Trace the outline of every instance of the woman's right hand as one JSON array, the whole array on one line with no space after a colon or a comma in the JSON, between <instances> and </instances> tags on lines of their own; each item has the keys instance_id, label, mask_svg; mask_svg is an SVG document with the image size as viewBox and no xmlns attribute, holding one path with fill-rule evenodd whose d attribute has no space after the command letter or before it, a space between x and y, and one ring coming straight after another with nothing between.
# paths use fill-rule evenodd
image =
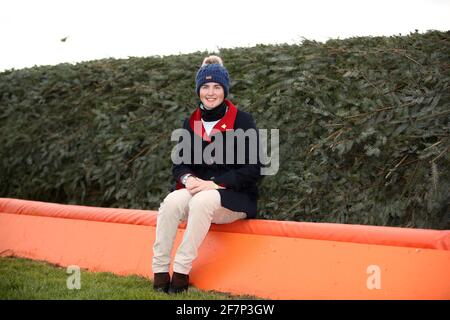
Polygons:
<instances>
[{"instance_id":1,"label":"woman's right hand","mask_svg":"<svg viewBox=\"0 0 450 320\"><path fill-rule=\"evenodd\" d=\"M212 181L208 180L203 180L199 178L191 176L187 178L186 185L186 189L193 195L201 191L210 190L216 190L220 188L219 186Z\"/></svg>"},{"instance_id":2,"label":"woman's right hand","mask_svg":"<svg viewBox=\"0 0 450 320\"><path fill-rule=\"evenodd\" d=\"M188 191L189 191L191 195L193 195L197 192L193 192L193 190L198 184L198 179L194 176L189 176L186 181L186 185L185 186Z\"/></svg>"}]
</instances>

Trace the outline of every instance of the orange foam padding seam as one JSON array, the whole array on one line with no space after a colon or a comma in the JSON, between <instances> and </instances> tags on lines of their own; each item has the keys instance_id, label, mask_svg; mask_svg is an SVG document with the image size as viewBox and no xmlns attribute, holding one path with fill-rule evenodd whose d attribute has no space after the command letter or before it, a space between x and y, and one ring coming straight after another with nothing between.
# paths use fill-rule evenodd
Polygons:
<instances>
[{"instance_id":1,"label":"orange foam padding seam","mask_svg":"<svg viewBox=\"0 0 450 320\"><path fill-rule=\"evenodd\" d=\"M212 225L211 231L276 236L296 238L372 244L406 247L450 250L450 230L436 230L390 227L325 223L316 223L285 221L263 220L245 220L226 225ZM156 218L157 212L145 210L91 207L87 206L69 205L5 198L0 198L0 212L83 220L152 226L156 226ZM180 228L184 228L185 224L181 224Z\"/></svg>"},{"instance_id":2,"label":"orange foam padding seam","mask_svg":"<svg viewBox=\"0 0 450 320\"><path fill-rule=\"evenodd\" d=\"M252 295L272 299L450 299L450 250L423 249L295 238L265 235L236 233L211 230L200 249L198 258L194 263L191 275L191 283L200 289ZM0 252L4 255L13 255L47 261L64 266L75 265L93 271L107 271L122 275L136 274L151 278L152 245L155 235L155 226L127 224L4 213L0 213ZM179 229L175 243L175 249L179 245L183 231ZM83 271L81 277L81 291L83 288Z\"/></svg>"}]
</instances>

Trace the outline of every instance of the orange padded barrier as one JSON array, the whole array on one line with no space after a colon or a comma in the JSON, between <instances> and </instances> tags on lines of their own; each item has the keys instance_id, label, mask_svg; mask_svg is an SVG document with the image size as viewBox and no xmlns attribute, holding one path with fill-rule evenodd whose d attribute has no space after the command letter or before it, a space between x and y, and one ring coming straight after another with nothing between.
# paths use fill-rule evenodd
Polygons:
<instances>
[{"instance_id":1,"label":"orange padded barrier","mask_svg":"<svg viewBox=\"0 0 450 320\"><path fill-rule=\"evenodd\" d=\"M213 225L201 248L191 274L191 283L200 289L252 295L273 299L450 299L450 231L350 225L272 221L264 220L248 220L226 225ZM156 211L89 207L0 198L0 252L4 255L13 255L51 262L62 266L77 265L92 271L107 271L122 275L136 274L151 278L152 245L155 235ZM180 227L174 248L180 243L183 232Z\"/></svg>"}]
</instances>

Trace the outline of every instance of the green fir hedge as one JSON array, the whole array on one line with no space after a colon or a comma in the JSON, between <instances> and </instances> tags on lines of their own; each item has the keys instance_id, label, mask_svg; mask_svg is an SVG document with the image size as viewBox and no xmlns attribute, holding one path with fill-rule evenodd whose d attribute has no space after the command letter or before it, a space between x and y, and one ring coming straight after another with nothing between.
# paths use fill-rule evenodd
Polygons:
<instances>
[{"instance_id":1,"label":"green fir hedge","mask_svg":"<svg viewBox=\"0 0 450 320\"><path fill-rule=\"evenodd\" d=\"M260 217L269 219L436 228L449 228L450 212L450 33L431 31L425 34L414 33L407 36L353 38L322 43L306 40L297 45L261 45L250 48L223 49L217 52L223 59L232 79L230 99L240 108L253 114L259 128L280 129L280 169L276 175L266 177L261 181ZM4 71L0 76L0 196L77 204L114 207L156 209L172 185L170 153L175 143L170 141L170 135L194 109L197 102L194 90L195 74L206 52L162 57L113 59Z\"/></svg>"}]
</instances>

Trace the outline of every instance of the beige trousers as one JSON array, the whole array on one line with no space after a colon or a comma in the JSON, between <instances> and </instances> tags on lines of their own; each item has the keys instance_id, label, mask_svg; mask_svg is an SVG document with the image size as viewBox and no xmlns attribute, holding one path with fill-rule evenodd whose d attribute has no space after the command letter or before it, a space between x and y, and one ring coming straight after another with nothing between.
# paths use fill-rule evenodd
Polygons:
<instances>
[{"instance_id":1,"label":"beige trousers","mask_svg":"<svg viewBox=\"0 0 450 320\"><path fill-rule=\"evenodd\" d=\"M198 249L206 236L211 224L224 224L231 223L237 220L246 218L245 212L235 212L221 206L221 202L220 193L216 190L201 191L192 196L187 189L180 189L169 193L160 205L157 218L156 237L153 248L153 261L152 265L153 273L169 272L170 262L170 256L178 228L179 222L187 220L186 230L185 230L182 241L176 253L174 261L173 271L184 274L189 274L193 262L196 258L198 254Z\"/></svg>"}]
</instances>

